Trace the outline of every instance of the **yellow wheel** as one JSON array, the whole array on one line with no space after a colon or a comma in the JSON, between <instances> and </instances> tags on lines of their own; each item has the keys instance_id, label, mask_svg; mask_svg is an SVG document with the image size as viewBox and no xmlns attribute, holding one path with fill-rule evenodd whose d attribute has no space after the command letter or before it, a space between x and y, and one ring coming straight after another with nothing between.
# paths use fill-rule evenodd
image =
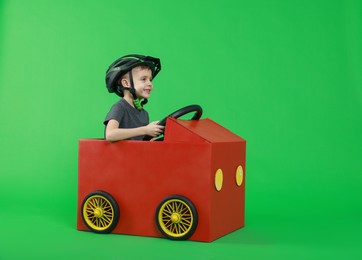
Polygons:
<instances>
[{"instance_id":1,"label":"yellow wheel","mask_svg":"<svg viewBox=\"0 0 362 260\"><path fill-rule=\"evenodd\" d=\"M164 199L159 205L156 212L156 222L159 229L162 234L166 237L173 240L185 240L189 238L194 232L197 226L198 222L198 217L196 209L192 202L188 199L182 196L177 195L173 195Z\"/></svg>"},{"instance_id":2,"label":"yellow wheel","mask_svg":"<svg viewBox=\"0 0 362 260\"><path fill-rule=\"evenodd\" d=\"M113 197L109 194L103 191L96 191L89 194L84 200L82 204L82 214L83 220L87 227L92 231L96 233L109 233L113 230L117 223L119 218L119 208L116 202Z\"/></svg>"}]
</instances>

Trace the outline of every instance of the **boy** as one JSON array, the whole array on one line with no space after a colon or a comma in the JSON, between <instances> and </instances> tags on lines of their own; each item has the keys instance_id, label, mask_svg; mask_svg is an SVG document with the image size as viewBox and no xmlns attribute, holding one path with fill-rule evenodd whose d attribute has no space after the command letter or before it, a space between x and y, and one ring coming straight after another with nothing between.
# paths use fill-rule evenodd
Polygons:
<instances>
[{"instance_id":1,"label":"boy","mask_svg":"<svg viewBox=\"0 0 362 260\"><path fill-rule=\"evenodd\" d=\"M108 141L116 141L125 139L134 140L142 140L145 135L155 137L159 135L163 132L164 127L157 125L157 122L149 123L149 117L147 111L142 108L147 101L153 88L152 81L161 69L160 60L149 56L138 55L134 55L127 55L118 59L110 65L106 73L106 84L107 88L110 93L115 93L122 98L117 103L113 105L111 109L108 113L104 122L105 126L105 139Z\"/></svg>"}]
</instances>

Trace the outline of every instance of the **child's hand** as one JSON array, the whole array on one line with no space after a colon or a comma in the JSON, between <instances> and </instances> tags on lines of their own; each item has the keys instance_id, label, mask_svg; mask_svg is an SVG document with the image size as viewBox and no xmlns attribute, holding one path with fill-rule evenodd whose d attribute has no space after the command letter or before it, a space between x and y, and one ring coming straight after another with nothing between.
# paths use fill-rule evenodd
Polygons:
<instances>
[{"instance_id":1,"label":"child's hand","mask_svg":"<svg viewBox=\"0 0 362 260\"><path fill-rule=\"evenodd\" d=\"M164 126L157 125L158 121L154 121L156 122L152 122L146 126L145 127L146 133L144 134L150 136L155 137L163 133Z\"/></svg>"}]
</instances>

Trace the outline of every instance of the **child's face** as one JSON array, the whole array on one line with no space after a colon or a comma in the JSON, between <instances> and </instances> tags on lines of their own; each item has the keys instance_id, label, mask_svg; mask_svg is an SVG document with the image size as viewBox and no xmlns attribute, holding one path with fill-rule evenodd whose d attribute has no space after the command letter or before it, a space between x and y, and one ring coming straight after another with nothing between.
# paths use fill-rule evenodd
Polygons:
<instances>
[{"instance_id":1,"label":"child's face","mask_svg":"<svg viewBox=\"0 0 362 260\"><path fill-rule=\"evenodd\" d=\"M153 80L152 76L152 72L149 68L145 67L136 67L132 69L132 70L134 85L134 87L136 91L137 96L141 98L149 98L151 92L153 88L152 80Z\"/></svg>"}]
</instances>

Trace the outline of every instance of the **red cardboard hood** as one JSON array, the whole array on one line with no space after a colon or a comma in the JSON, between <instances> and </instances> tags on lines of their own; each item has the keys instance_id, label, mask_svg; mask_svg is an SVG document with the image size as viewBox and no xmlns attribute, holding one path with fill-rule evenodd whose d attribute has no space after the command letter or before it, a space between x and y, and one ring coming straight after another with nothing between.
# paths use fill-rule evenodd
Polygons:
<instances>
[{"instance_id":1,"label":"red cardboard hood","mask_svg":"<svg viewBox=\"0 0 362 260\"><path fill-rule=\"evenodd\" d=\"M212 120L208 118L203 119L199 120L180 120L172 118L167 119L164 142L170 141L183 142L203 142L214 143L237 142L245 142L245 140Z\"/></svg>"}]
</instances>

